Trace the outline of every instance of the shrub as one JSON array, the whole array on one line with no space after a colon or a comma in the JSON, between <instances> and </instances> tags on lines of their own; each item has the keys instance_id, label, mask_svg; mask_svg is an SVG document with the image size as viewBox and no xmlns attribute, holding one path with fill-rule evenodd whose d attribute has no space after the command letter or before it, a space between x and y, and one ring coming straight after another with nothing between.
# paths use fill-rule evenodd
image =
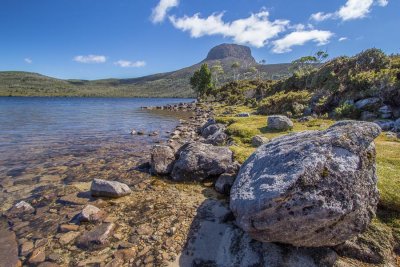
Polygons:
<instances>
[{"instance_id":1,"label":"shrub","mask_svg":"<svg viewBox=\"0 0 400 267\"><path fill-rule=\"evenodd\" d=\"M390 64L390 60L388 56L381 50L379 49L373 48L364 51L358 54L354 57L352 59L352 70L355 71L364 71L373 70L378 71L385 68L388 68Z\"/></svg>"},{"instance_id":2,"label":"shrub","mask_svg":"<svg viewBox=\"0 0 400 267\"><path fill-rule=\"evenodd\" d=\"M340 118L345 118L358 119L360 115L360 113L358 109L352 104L347 102L344 102L334 110L334 113L335 117Z\"/></svg>"},{"instance_id":3,"label":"shrub","mask_svg":"<svg viewBox=\"0 0 400 267\"><path fill-rule=\"evenodd\" d=\"M282 91L277 93L262 100L258 109L258 112L265 115L270 114L282 114L288 112L290 112L296 116L301 114L308 105L311 98L311 94L307 91L303 90L304 91L293 91L286 93Z\"/></svg>"}]
</instances>

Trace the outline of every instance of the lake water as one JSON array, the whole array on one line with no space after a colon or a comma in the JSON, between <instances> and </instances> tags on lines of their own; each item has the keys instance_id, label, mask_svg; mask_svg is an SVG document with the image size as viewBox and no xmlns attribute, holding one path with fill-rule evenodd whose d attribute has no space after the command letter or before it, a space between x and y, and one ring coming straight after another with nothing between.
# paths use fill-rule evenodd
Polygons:
<instances>
[{"instance_id":1,"label":"lake water","mask_svg":"<svg viewBox=\"0 0 400 267\"><path fill-rule=\"evenodd\" d=\"M157 106L182 102L190 102L190 99L147 99L113 98L19 98L0 97L0 184L1 188L0 197L0 210L7 208L16 199L25 197L35 188L49 184L60 183L69 183L75 181L89 181L94 178L109 178L127 176L130 168L134 168L142 160L147 158L142 153L148 153L149 146L156 142L167 139L168 133L179 123L179 119L187 119L191 114L183 112L141 110L140 106ZM147 135L129 135L132 129L139 130L149 133L155 131L160 132L158 136L151 137Z\"/></svg>"}]
</instances>

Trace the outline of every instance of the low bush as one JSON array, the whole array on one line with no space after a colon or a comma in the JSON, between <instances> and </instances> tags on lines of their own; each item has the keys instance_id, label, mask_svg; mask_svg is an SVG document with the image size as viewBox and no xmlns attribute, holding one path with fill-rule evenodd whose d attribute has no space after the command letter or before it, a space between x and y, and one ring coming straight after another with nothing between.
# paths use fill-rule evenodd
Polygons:
<instances>
[{"instance_id":1,"label":"low bush","mask_svg":"<svg viewBox=\"0 0 400 267\"><path fill-rule=\"evenodd\" d=\"M261 114L267 115L268 114L283 114L289 112L296 116L301 115L306 107L308 107L311 96L310 92L305 90L301 91L292 91L287 93L283 92L279 92L262 100L257 111Z\"/></svg>"}]
</instances>

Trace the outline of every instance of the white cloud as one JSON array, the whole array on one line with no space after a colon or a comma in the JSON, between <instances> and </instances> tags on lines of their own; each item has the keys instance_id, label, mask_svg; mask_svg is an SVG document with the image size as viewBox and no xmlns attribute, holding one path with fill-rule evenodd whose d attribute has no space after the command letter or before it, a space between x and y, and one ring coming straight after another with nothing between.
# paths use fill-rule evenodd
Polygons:
<instances>
[{"instance_id":1,"label":"white cloud","mask_svg":"<svg viewBox=\"0 0 400 267\"><path fill-rule=\"evenodd\" d=\"M348 38L346 37L342 37L337 40L340 42L342 42L348 40Z\"/></svg>"},{"instance_id":2,"label":"white cloud","mask_svg":"<svg viewBox=\"0 0 400 267\"><path fill-rule=\"evenodd\" d=\"M311 15L310 19L320 22L329 19L340 19L343 21L353 20L357 19L361 19L367 16L371 11L372 6L375 4L384 7L388 4L388 0L347 0L346 5L341 6L338 11L331 13L318 12Z\"/></svg>"},{"instance_id":3,"label":"white cloud","mask_svg":"<svg viewBox=\"0 0 400 267\"><path fill-rule=\"evenodd\" d=\"M174 27L181 30L190 32L191 37L197 38L207 35L220 35L232 38L236 43L252 45L256 47L262 47L266 45L270 39L275 38L277 35L285 30L289 24L289 20L281 20L269 21L269 13L266 11L261 11L258 13L252 14L247 18L235 20L231 22L224 22L222 19L224 13L214 14L206 18L200 17L200 14L196 14L190 17L188 15L181 18L177 18L174 16L170 16L169 18Z\"/></svg>"},{"instance_id":4,"label":"white cloud","mask_svg":"<svg viewBox=\"0 0 400 267\"><path fill-rule=\"evenodd\" d=\"M126 60L119 60L113 63L115 64L115 65L126 68L129 67L143 67L147 64L146 63L145 61L136 61L134 62Z\"/></svg>"},{"instance_id":5,"label":"white cloud","mask_svg":"<svg viewBox=\"0 0 400 267\"><path fill-rule=\"evenodd\" d=\"M326 20L331 18L335 16L334 15L333 13L329 13L317 12L319 13L312 14L310 18L311 19L318 22Z\"/></svg>"},{"instance_id":6,"label":"white cloud","mask_svg":"<svg viewBox=\"0 0 400 267\"><path fill-rule=\"evenodd\" d=\"M377 0L377 5L382 6L380 7L384 7L387 6L389 2L387 1L389 0Z\"/></svg>"},{"instance_id":7,"label":"white cloud","mask_svg":"<svg viewBox=\"0 0 400 267\"><path fill-rule=\"evenodd\" d=\"M345 5L341 7L337 13L338 16L344 21L356 19L363 18L370 12L370 9L373 3L373 0L348 0Z\"/></svg>"},{"instance_id":8,"label":"white cloud","mask_svg":"<svg viewBox=\"0 0 400 267\"><path fill-rule=\"evenodd\" d=\"M160 0L160 1L156 7L152 10L152 14L151 18L153 23L159 23L163 21L167 15L167 13L170 9L179 5L179 0Z\"/></svg>"},{"instance_id":9,"label":"white cloud","mask_svg":"<svg viewBox=\"0 0 400 267\"><path fill-rule=\"evenodd\" d=\"M80 56L75 56L73 59L74 61L82 63L102 63L106 62L106 57L102 55L88 55L84 56L82 55L78 55Z\"/></svg>"},{"instance_id":10,"label":"white cloud","mask_svg":"<svg viewBox=\"0 0 400 267\"><path fill-rule=\"evenodd\" d=\"M29 64L32 64L33 62L31 58L24 58L24 61Z\"/></svg>"},{"instance_id":11,"label":"white cloud","mask_svg":"<svg viewBox=\"0 0 400 267\"><path fill-rule=\"evenodd\" d=\"M329 39L333 36L333 33L329 31L313 30L308 31L296 31L288 34L281 39L273 41L273 46L272 51L275 53L283 53L292 51L292 47L295 46L303 45L308 42L312 41L320 45L324 45L329 43Z\"/></svg>"}]
</instances>

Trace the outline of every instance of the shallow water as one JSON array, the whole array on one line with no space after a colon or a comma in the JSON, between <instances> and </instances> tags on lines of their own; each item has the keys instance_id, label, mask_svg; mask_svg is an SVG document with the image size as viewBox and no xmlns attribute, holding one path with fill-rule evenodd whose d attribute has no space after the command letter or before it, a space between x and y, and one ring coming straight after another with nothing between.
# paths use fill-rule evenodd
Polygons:
<instances>
[{"instance_id":1,"label":"shallow water","mask_svg":"<svg viewBox=\"0 0 400 267\"><path fill-rule=\"evenodd\" d=\"M168 137L168 133L179 123L179 119L186 119L192 114L183 112L141 110L140 106L155 106L192 101L188 99L140 99L118 98L16 98L0 97L0 204L0 211L8 208L14 201L28 196L34 189L44 185L75 182L80 181L89 181L94 178L120 179L129 176L129 170L136 167L138 163L146 159L149 146L155 142L164 140ZM159 132L159 136L151 137L147 135L129 135L132 129L139 130L149 133L155 131Z\"/></svg>"}]
</instances>

